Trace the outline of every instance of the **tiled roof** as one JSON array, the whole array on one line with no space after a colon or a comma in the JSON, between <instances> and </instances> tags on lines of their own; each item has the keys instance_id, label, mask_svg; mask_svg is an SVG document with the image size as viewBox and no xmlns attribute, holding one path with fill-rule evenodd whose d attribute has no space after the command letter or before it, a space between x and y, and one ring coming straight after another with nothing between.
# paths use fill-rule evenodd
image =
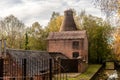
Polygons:
<instances>
[{"instance_id":1,"label":"tiled roof","mask_svg":"<svg viewBox=\"0 0 120 80\"><path fill-rule=\"evenodd\" d=\"M34 75L39 75L44 74L41 72L48 70L49 68L49 59L52 58L49 54L48 52L42 51L35 51L25 50L21 50L7 49L7 55L8 53L15 62L16 60L18 64L22 67L21 61L23 60L21 59L26 59L27 61L27 68L26 72L27 70L27 75L31 76Z\"/></svg>"},{"instance_id":2,"label":"tiled roof","mask_svg":"<svg viewBox=\"0 0 120 80\"><path fill-rule=\"evenodd\" d=\"M60 58L61 59L70 59L68 57L63 54L59 52L49 52L50 56L54 59Z\"/></svg>"},{"instance_id":3,"label":"tiled roof","mask_svg":"<svg viewBox=\"0 0 120 80\"><path fill-rule=\"evenodd\" d=\"M57 39L55 40L60 39L78 39L85 38L86 34L86 31L84 30L82 31L71 31L57 32L51 32L48 37L47 39L50 40L52 40Z\"/></svg>"}]
</instances>

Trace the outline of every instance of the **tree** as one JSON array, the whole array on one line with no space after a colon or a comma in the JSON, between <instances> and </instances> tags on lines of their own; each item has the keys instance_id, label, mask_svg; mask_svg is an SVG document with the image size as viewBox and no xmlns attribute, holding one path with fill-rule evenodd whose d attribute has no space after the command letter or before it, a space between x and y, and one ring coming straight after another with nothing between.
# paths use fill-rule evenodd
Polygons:
<instances>
[{"instance_id":1,"label":"tree","mask_svg":"<svg viewBox=\"0 0 120 80\"><path fill-rule=\"evenodd\" d=\"M115 55L117 60L120 60L120 28L116 28L114 35L113 33L114 38L113 47Z\"/></svg>"},{"instance_id":2,"label":"tree","mask_svg":"<svg viewBox=\"0 0 120 80\"><path fill-rule=\"evenodd\" d=\"M93 2L95 6L100 8L103 12L105 12L107 17L108 17L114 14L118 14L116 13L120 14L120 6L119 8L120 4L120 1L118 0L93 0Z\"/></svg>"},{"instance_id":3,"label":"tree","mask_svg":"<svg viewBox=\"0 0 120 80\"><path fill-rule=\"evenodd\" d=\"M50 20L48 24L45 29L46 29L46 31L47 33L52 32L58 32L59 31L63 20L63 16L61 15L57 12L53 12ZM76 11L74 9L70 9L73 11L73 15L75 18L77 23L78 18L77 20ZM79 24L76 25L79 26Z\"/></svg>"},{"instance_id":4,"label":"tree","mask_svg":"<svg viewBox=\"0 0 120 80\"><path fill-rule=\"evenodd\" d=\"M51 20L59 16L60 14L57 12L53 12L50 20Z\"/></svg>"},{"instance_id":5,"label":"tree","mask_svg":"<svg viewBox=\"0 0 120 80\"><path fill-rule=\"evenodd\" d=\"M4 38L3 37L7 39L7 47L12 48L20 48L21 50L23 42L23 37L24 33L25 25L14 16L12 15L6 17L2 20L1 20L0 24L1 28L0 29L2 32L1 34L3 35L0 37Z\"/></svg>"},{"instance_id":6,"label":"tree","mask_svg":"<svg viewBox=\"0 0 120 80\"><path fill-rule=\"evenodd\" d=\"M28 47L28 33L26 31L25 38L25 50L26 50L30 49Z\"/></svg>"},{"instance_id":7,"label":"tree","mask_svg":"<svg viewBox=\"0 0 120 80\"><path fill-rule=\"evenodd\" d=\"M83 29L84 25L83 24L84 20L87 15L85 10L83 10L80 12L81 13L75 16L75 21L77 26L81 31Z\"/></svg>"},{"instance_id":8,"label":"tree","mask_svg":"<svg viewBox=\"0 0 120 80\"><path fill-rule=\"evenodd\" d=\"M57 15L60 13L55 14L55 12L53 12L51 19L46 28L45 28L47 33L52 32L58 32L62 23L63 17L64 16Z\"/></svg>"},{"instance_id":9,"label":"tree","mask_svg":"<svg viewBox=\"0 0 120 80\"><path fill-rule=\"evenodd\" d=\"M109 47L110 45L108 40L110 39L110 34L112 29L110 25L108 24L110 23L107 23L100 18L89 15L84 14L83 17L81 24L82 25L82 29L86 30L87 32L88 38L88 42L89 48L88 46L89 50L88 52L89 54L89 63L101 63L108 58L108 57L111 53L111 47Z\"/></svg>"},{"instance_id":10,"label":"tree","mask_svg":"<svg viewBox=\"0 0 120 80\"><path fill-rule=\"evenodd\" d=\"M119 45L120 40L120 36L119 38L120 32L119 34L120 28L119 30L120 22L120 0L94 0L95 5L98 7L100 7L103 12L105 12L108 17L111 16L117 15L117 19L115 24L116 26L116 28L113 34L114 38L113 47L114 53L117 55L115 55L118 60L120 60L119 57L120 59L120 48L119 47L120 43Z\"/></svg>"},{"instance_id":11,"label":"tree","mask_svg":"<svg viewBox=\"0 0 120 80\"><path fill-rule=\"evenodd\" d=\"M30 28L27 28L28 36L29 40L28 41L28 46L30 49L31 50L46 50L46 35L44 29L43 30L41 25L40 27L40 24L38 22L34 22Z\"/></svg>"},{"instance_id":12,"label":"tree","mask_svg":"<svg viewBox=\"0 0 120 80\"><path fill-rule=\"evenodd\" d=\"M120 0L93 0L94 5L100 9L101 9L101 11L105 14L106 20L110 22L111 24L116 26L120 25L120 6L119 8L120 4Z\"/></svg>"}]
</instances>

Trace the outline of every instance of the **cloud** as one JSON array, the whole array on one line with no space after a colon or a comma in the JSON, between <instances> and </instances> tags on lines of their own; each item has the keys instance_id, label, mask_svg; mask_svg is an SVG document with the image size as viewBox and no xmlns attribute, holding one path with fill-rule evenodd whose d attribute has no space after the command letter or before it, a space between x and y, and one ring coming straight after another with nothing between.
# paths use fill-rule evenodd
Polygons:
<instances>
[{"instance_id":1,"label":"cloud","mask_svg":"<svg viewBox=\"0 0 120 80\"><path fill-rule=\"evenodd\" d=\"M0 3L0 8L3 9L12 7L22 3L22 1L20 0L1 0Z\"/></svg>"},{"instance_id":2,"label":"cloud","mask_svg":"<svg viewBox=\"0 0 120 80\"><path fill-rule=\"evenodd\" d=\"M84 9L89 13L97 16L100 16L100 10L94 8L93 5L92 5L90 0L68 0L70 1L64 0L2 0L0 4L0 8L1 12L0 13L0 17L4 17L9 15L12 14L15 16L24 23L29 26L30 25L34 22L37 21L42 25L46 26L50 18L53 11L59 12L59 13L63 14L64 10L68 9L69 8L73 8L79 12Z\"/></svg>"}]
</instances>

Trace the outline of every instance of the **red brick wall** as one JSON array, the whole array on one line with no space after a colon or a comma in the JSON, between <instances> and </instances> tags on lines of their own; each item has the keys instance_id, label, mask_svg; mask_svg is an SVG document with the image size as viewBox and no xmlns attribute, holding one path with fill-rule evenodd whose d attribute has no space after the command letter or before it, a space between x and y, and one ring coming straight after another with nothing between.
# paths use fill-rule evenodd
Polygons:
<instances>
[{"instance_id":1,"label":"red brick wall","mask_svg":"<svg viewBox=\"0 0 120 80\"><path fill-rule=\"evenodd\" d=\"M88 42L87 35L84 40L84 44L85 42L84 47L84 55L85 53L87 64L88 62Z\"/></svg>"},{"instance_id":2,"label":"red brick wall","mask_svg":"<svg viewBox=\"0 0 120 80\"><path fill-rule=\"evenodd\" d=\"M79 52L79 55L84 56L88 54L86 53L88 52L84 51L84 48L78 50L72 49L72 42L75 41L81 41L79 40L48 40L48 52L60 52L67 56L67 57L72 58L72 53L75 52ZM84 44L84 46L88 46L86 45ZM83 42L85 42L84 40Z\"/></svg>"},{"instance_id":3,"label":"red brick wall","mask_svg":"<svg viewBox=\"0 0 120 80\"><path fill-rule=\"evenodd\" d=\"M78 67L78 72L82 72L81 73L85 72L88 66L89 65L85 62L79 62Z\"/></svg>"},{"instance_id":4,"label":"red brick wall","mask_svg":"<svg viewBox=\"0 0 120 80\"><path fill-rule=\"evenodd\" d=\"M32 78L35 80L44 80L43 77L44 76L37 75Z\"/></svg>"}]
</instances>

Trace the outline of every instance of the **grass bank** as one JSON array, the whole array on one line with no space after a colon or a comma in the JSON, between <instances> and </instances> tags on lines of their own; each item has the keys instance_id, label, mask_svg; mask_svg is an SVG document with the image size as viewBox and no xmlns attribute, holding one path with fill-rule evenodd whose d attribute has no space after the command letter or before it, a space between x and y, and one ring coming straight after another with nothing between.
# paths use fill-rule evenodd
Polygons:
<instances>
[{"instance_id":1,"label":"grass bank","mask_svg":"<svg viewBox=\"0 0 120 80\"><path fill-rule=\"evenodd\" d=\"M87 72L82 73L77 76L72 78L73 77L68 77L68 79L66 80L90 80L96 72L100 69L102 65L95 64L97 65L93 64L95 65L89 65L87 70L85 71ZM69 75L68 73L67 75Z\"/></svg>"}]
</instances>

